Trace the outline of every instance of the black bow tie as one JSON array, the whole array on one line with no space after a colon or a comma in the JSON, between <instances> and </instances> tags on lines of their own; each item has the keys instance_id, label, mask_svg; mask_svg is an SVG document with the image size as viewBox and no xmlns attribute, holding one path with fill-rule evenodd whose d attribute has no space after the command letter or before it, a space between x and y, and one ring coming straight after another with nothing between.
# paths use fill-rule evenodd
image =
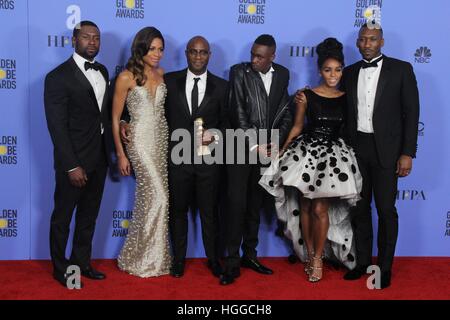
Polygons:
<instances>
[{"instance_id":1,"label":"black bow tie","mask_svg":"<svg viewBox=\"0 0 450 320\"><path fill-rule=\"evenodd\" d=\"M377 59L371 62L367 62L363 60L362 63L361 67L364 69L372 67L378 67L378 62L380 62L383 58L383 56L382 56Z\"/></svg>"},{"instance_id":2,"label":"black bow tie","mask_svg":"<svg viewBox=\"0 0 450 320\"><path fill-rule=\"evenodd\" d=\"M91 62L86 61L84 65L85 71L89 71L87 70L92 69L96 71L99 71L100 67L99 63L95 62L93 63L89 63Z\"/></svg>"}]
</instances>

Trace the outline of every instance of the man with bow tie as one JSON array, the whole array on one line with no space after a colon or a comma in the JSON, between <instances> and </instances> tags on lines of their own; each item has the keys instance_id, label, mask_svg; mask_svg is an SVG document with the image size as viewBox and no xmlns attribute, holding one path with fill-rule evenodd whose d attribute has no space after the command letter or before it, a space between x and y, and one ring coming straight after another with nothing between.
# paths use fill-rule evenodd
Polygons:
<instances>
[{"instance_id":1,"label":"man with bow tie","mask_svg":"<svg viewBox=\"0 0 450 320\"><path fill-rule=\"evenodd\" d=\"M100 49L100 32L96 24L90 21L82 21L74 29L72 39L75 51L69 59L47 74L45 81L44 95L47 124L54 147L55 188L54 201L54 208L51 219L50 234L50 252L54 268L53 277L64 286L68 285L68 277L67 268L71 265L77 265L81 270L82 275L91 279L100 280L105 278L104 274L93 269L90 262L93 236L104 187L108 163L108 150L111 143L108 109L109 99L109 78L107 68L94 60ZM66 259L65 254L73 212L76 207L76 219L72 250L70 259Z\"/></svg>"},{"instance_id":2,"label":"man with bow tie","mask_svg":"<svg viewBox=\"0 0 450 320\"><path fill-rule=\"evenodd\" d=\"M412 158L416 156L419 115L419 97L416 79L410 63L385 56L380 52L384 44L383 32L382 28L371 28L367 25L362 25L356 43L362 56L363 60L344 68L343 88L347 93L347 107L346 134L349 142L355 149L360 170L363 177L362 198L352 212L352 221L356 243L357 267L343 276L347 280L356 280L366 273L367 267L372 264L372 248L373 236L371 210L372 195L373 193L378 215L378 256L377 263L381 271L381 288L387 288L391 282L391 272L398 233L398 217L395 205L398 177L407 177L412 171Z\"/></svg>"}]
</instances>

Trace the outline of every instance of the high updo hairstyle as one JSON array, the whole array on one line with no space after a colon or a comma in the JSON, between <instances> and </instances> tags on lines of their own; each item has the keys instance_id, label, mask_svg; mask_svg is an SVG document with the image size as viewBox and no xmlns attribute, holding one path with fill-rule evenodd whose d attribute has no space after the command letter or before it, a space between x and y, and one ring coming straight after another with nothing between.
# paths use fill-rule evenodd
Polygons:
<instances>
[{"instance_id":1,"label":"high updo hairstyle","mask_svg":"<svg viewBox=\"0 0 450 320\"><path fill-rule=\"evenodd\" d=\"M331 58L336 60L344 66L343 45L335 38L327 38L319 44L316 48L316 52L318 56L318 61L317 61L319 69L321 69L326 60Z\"/></svg>"},{"instance_id":2,"label":"high updo hairstyle","mask_svg":"<svg viewBox=\"0 0 450 320\"><path fill-rule=\"evenodd\" d=\"M148 52L151 44L154 39L157 38L161 39L164 47L164 39L160 31L154 27L145 27L138 32L135 37L132 44L131 51L131 56L127 62L126 69L133 73L135 79L138 86L142 86L146 82L147 78L144 73L144 63L143 58Z\"/></svg>"}]
</instances>

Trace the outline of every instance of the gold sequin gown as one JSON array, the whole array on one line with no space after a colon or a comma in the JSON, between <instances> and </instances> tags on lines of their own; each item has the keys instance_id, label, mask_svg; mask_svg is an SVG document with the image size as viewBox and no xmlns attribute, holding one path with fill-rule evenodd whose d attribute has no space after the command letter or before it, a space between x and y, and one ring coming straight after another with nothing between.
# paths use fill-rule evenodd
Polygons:
<instances>
[{"instance_id":1,"label":"gold sequin gown","mask_svg":"<svg viewBox=\"0 0 450 320\"><path fill-rule=\"evenodd\" d=\"M167 89L163 82L156 89L155 97L153 97L145 86L137 86L130 91L127 97L127 105L131 120L130 121L131 142L127 146L127 151L136 176L135 203L133 211L133 218L129 226L128 234L123 247L118 258L118 265L121 270L140 277L149 277L169 274L171 259L169 248L169 233L168 229L169 203L167 168L168 129L167 122L164 115L164 105Z\"/></svg>"}]
</instances>

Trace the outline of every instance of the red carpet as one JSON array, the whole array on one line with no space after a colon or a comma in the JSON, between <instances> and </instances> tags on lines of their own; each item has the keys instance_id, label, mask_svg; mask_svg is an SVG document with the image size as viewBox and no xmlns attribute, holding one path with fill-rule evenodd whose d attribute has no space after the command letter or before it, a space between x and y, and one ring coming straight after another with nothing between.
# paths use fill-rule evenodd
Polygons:
<instances>
[{"instance_id":1,"label":"red carpet","mask_svg":"<svg viewBox=\"0 0 450 320\"><path fill-rule=\"evenodd\" d=\"M289 264L286 258L262 258L261 261L275 271L274 275L268 276L258 274L248 269L242 269L241 275L234 284L227 286L220 286L217 279L210 274L203 259L188 259L184 277L176 279L168 275L157 278L142 279L124 273L117 269L115 260L97 260L93 262L94 266L107 274L107 280L101 281L83 279L84 288L80 290L69 290L64 288L51 277L52 268L49 261L0 261L0 300L37 299L73 299L82 300L115 299L198 300L224 300L228 299L239 300L256 299L273 300L358 299L368 300L425 299L446 300L450 299L450 258L409 258L401 257L395 259L392 286L383 290L370 290L366 288L366 278L355 281L344 281L342 277L344 273L344 269L336 270L326 266L323 280L315 284L307 282L301 263Z\"/></svg>"}]
</instances>

